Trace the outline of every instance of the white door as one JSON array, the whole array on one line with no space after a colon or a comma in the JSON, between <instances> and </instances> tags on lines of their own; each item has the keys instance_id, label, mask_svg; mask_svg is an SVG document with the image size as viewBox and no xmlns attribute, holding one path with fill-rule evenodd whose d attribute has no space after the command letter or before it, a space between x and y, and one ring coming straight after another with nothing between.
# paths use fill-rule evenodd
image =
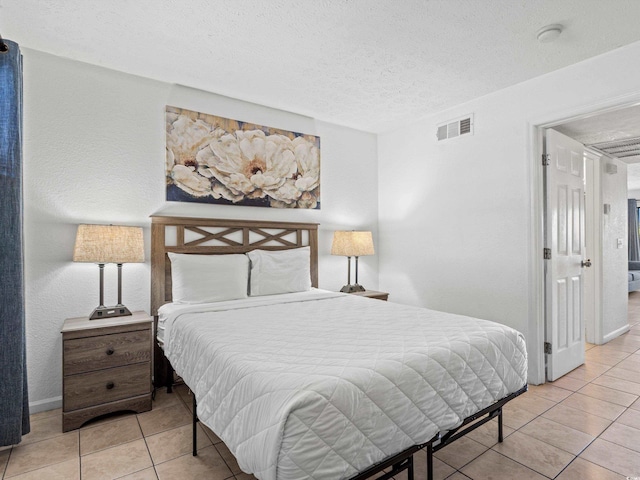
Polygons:
<instances>
[{"instance_id":1,"label":"white door","mask_svg":"<svg viewBox=\"0 0 640 480\"><path fill-rule=\"evenodd\" d=\"M546 291L545 305L546 311L545 337L546 341L547 380L552 381L584 363L585 356L584 297L583 269L588 263L584 257L585 249L584 148L582 144L553 130L546 129L545 152L548 156L548 164L545 168L546 210L546 247L551 250L551 258L547 260L545 277Z\"/></svg>"}]
</instances>

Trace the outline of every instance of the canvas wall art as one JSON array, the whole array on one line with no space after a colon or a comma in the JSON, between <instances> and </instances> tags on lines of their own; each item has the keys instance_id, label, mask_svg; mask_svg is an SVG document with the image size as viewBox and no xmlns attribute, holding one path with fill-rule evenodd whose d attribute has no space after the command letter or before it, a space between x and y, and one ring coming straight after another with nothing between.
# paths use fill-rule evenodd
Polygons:
<instances>
[{"instance_id":1,"label":"canvas wall art","mask_svg":"<svg viewBox=\"0 0 640 480\"><path fill-rule=\"evenodd\" d=\"M166 200L176 201L285 208L320 209L320 137L257 125L175 107L166 106Z\"/></svg>"}]
</instances>

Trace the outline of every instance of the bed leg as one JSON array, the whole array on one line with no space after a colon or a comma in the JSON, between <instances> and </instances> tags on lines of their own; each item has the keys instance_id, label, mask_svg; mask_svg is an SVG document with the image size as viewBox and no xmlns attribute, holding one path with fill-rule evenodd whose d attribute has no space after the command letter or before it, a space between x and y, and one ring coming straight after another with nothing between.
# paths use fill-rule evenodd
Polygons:
<instances>
[{"instance_id":1,"label":"bed leg","mask_svg":"<svg viewBox=\"0 0 640 480\"><path fill-rule=\"evenodd\" d=\"M414 470L413 455L412 455L406 460L408 460L407 475L407 480L414 480Z\"/></svg>"},{"instance_id":2,"label":"bed leg","mask_svg":"<svg viewBox=\"0 0 640 480\"><path fill-rule=\"evenodd\" d=\"M500 407L498 417L498 440L501 444L503 441L503 414L502 407Z\"/></svg>"},{"instance_id":3,"label":"bed leg","mask_svg":"<svg viewBox=\"0 0 640 480\"><path fill-rule=\"evenodd\" d=\"M167 368L166 375L167 373L166 381L167 393L172 393L172 388L174 375L174 371L172 366L167 361Z\"/></svg>"},{"instance_id":4,"label":"bed leg","mask_svg":"<svg viewBox=\"0 0 640 480\"><path fill-rule=\"evenodd\" d=\"M192 396L192 404L193 408L192 417L192 445L193 453L192 451L193 456L197 456L197 424L198 420L196 407L197 408L196 400L194 392L191 392Z\"/></svg>"},{"instance_id":5,"label":"bed leg","mask_svg":"<svg viewBox=\"0 0 640 480\"><path fill-rule=\"evenodd\" d=\"M426 448L427 454L427 480L433 480L433 447L431 443L429 443Z\"/></svg>"}]
</instances>

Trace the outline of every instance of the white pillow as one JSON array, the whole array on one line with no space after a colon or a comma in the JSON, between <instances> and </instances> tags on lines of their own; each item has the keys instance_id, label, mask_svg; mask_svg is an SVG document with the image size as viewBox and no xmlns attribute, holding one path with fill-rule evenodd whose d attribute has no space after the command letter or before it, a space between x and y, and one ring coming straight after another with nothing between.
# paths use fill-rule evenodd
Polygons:
<instances>
[{"instance_id":1,"label":"white pillow","mask_svg":"<svg viewBox=\"0 0 640 480\"><path fill-rule=\"evenodd\" d=\"M250 288L250 296L257 296L306 291L311 290L310 267L310 246L301 248L275 251L255 250L246 253L251 261Z\"/></svg>"},{"instance_id":2,"label":"white pillow","mask_svg":"<svg viewBox=\"0 0 640 480\"><path fill-rule=\"evenodd\" d=\"M247 292L249 269L249 263L247 257L242 254L208 255L180 254L169 252L168 254L171 261L172 279L172 301L176 303L189 304L206 303L244 298L248 297Z\"/></svg>"}]
</instances>

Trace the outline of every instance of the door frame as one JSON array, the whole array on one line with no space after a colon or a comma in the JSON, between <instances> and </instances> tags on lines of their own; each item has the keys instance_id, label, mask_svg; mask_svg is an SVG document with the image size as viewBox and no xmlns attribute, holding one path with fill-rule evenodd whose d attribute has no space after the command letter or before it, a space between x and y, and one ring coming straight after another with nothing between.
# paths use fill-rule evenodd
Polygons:
<instances>
[{"instance_id":1,"label":"door frame","mask_svg":"<svg viewBox=\"0 0 640 480\"><path fill-rule=\"evenodd\" d=\"M601 189L602 159L604 155L585 147L585 190L586 210L590 219L597 218L597 223L591 222L586 224L586 256L591 259L593 264L592 268L585 270L585 300L591 295L592 301L589 306L585 305L585 340L590 343L603 344L602 325L603 321L602 302L602 256L603 212L597 207L602 204Z\"/></svg>"},{"instance_id":2,"label":"door frame","mask_svg":"<svg viewBox=\"0 0 640 480\"><path fill-rule=\"evenodd\" d=\"M531 340L528 344L537 346L534 351L529 351L530 365L534 366L534 371L529 372L529 383L536 384L545 383L546 379L544 346L545 336L545 266L543 256L543 249L545 245L544 233L544 202L542 157L544 146L543 130L572 121L586 118L591 116L634 106L640 105L640 92L611 98L603 101L570 108L530 118L527 124L527 142L529 146L528 173L530 180L530 218L528 235L529 241L529 292L529 322L528 329Z\"/></svg>"}]
</instances>

